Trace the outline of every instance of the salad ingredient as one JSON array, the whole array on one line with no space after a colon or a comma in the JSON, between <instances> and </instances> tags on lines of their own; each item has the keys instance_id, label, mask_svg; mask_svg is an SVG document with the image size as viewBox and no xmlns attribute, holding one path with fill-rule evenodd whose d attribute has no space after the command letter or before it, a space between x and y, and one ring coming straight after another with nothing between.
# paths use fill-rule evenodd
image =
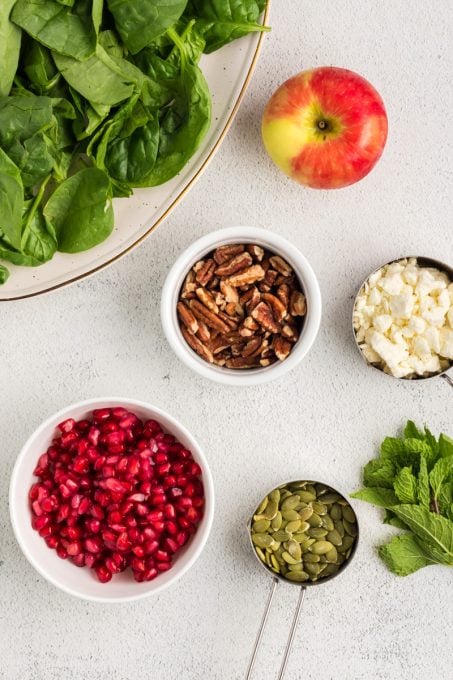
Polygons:
<instances>
[{"instance_id":1,"label":"salad ingredient","mask_svg":"<svg viewBox=\"0 0 453 680\"><path fill-rule=\"evenodd\" d=\"M257 22L266 4L265 0L218 0L214 2L173 0L4 0L0 12L0 197L0 258L16 265L37 266L51 259L56 251L76 253L91 248L109 236L113 227L112 198L129 196L135 187L150 187L164 183L179 173L199 147L211 122L211 96L199 64L203 51L210 52L250 32L267 30Z\"/></svg>"},{"instance_id":2,"label":"salad ingredient","mask_svg":"<svg viewBox=\"0 0 453 680\"><path fill-rule=\"evenodd\" d=\"M427 377L447 369L453 360L453 285L446 273L432 267L420 266L415 258L398 260L386 265L370 276L358 294L354 307L353 322L357 341L367 361L398 378Z\"/></svg>"},{"instance_id":3,"label":"salad ingredient","mask_svg":"<svg viewBox=\"0 0 453 680\"><path fill-rule=\"evenodd\" d=\"M115 574L130 568L136 581L149 581L171 568L175 556L195 532L203 516L204 496L201 469L187 449L154 420L143 421L124 407L95 409L90 416L77 422L70 417L58 426L60 432L39 459L34 474L38 479L29 490L33 527L61 559L69 559L78 567L86 566L94 570L98 579L105 584Z\"/></svg>"},{"instance_id":4,"label":"salad ingredient","mask_svg":"<svg viewBox=\"0 0 453 680\"><path fill-rule=\"evenodd\" d=\"M372 85L361 76L347 69L331 67L322 67L300 73L283 83L268 102L262 119L262 134L265 147L275 164L289 177L302 184L319 189L341 188L357 182L368 174L379 160L386 142L388 129L387 116L381 97Z\"/></svg>"},{"instance_id":5,"label":"salad ingredient","mask_svg":"<svg viewBox=\"0 0 453 680\"><path fill-rule=\"evenodd\" d=\"M369 462L364 469L364 480L365 488L351 495L357 498L387 509L384 522L407 532L394 537L379 549L379 554L390 570L403 577L427 565L438 564L453 566L453 439L442 433L437 440L427 427L421 432L412 421L408 422L401 438L385 438L381 445L380 457Z\"/></svg>"},{"instance_id":6,"label":"salad ingredient","mask_svg":"<svg viewBox=\"0 0 453 680\"><path fill-rule=\"evenodd\" d=\"M273 572L283 576L290 581L295 582L317 581L337 573L352 555L358 535L357 519L354 511L346 499L333 489L323 484L307 481L297 481L279 487L266 496L255 511L251 528L251 539L260 560Z\"/></svg>"},{"instance_id":7,"label":"salad ingredient","mask_svg":"<svg viewBox=\"0 0 453 680\"><path fill-rule=\"evenodd\" d=\"M299 337L307 309L305 297L291 266L282 258L266 250L257 244L229 244L218 248L196 263L189 272L181 289L177 309L182 334L188 345L204 360L215 365L232 369L262 368L287 358Z\"/></svg>"}]
</instances>

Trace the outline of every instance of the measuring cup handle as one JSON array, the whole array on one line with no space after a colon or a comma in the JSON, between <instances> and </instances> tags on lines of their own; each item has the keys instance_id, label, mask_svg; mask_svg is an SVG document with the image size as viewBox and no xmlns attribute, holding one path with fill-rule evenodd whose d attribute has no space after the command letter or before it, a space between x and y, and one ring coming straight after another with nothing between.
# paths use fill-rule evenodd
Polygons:
<instances>
[{"instance_id":1,"label":"measuring cup handle","mask_svg":"<svg viewBox=\"0 0 453 680\"><path fill-rule=\"evenodd\" d=\"M278 680L283 680L291 651L297 627L301 612L306 590L306 588L302 586L300 590L300 593L296 609L290 631L284 655L278 677Z\"/></svg>"},{"instance_id":2,"label":"measuring cup handle","mask_svg":"<svg viewBox=\"0 0 453 680\"><path fill-rule=\"evenodd\" d=\"M441 377L452 387L453 387L453 380L451 376L450 377L447 373L443 373Z\"/></svg>"},{"instance_id":3,"label":"measuring cup handle","mask_svg":"<svg viewBox=\"0 0 453 680\"><path fill-rule=\"evenodd\" d=\"M259 630L256 638L253 650L249 665L247 671L245 680L250 680L252 674L256 659L257 655L271 607L274 596L279 582L277 578L273 578L273 582L268 598L264 613L261 622Z\"/></svg>"}]
</instances>

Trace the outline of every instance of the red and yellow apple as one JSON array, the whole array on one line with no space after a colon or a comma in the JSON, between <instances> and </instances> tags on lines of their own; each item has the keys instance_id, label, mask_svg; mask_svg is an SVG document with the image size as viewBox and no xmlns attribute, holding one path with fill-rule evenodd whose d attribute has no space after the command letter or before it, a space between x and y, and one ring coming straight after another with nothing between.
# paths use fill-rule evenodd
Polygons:
<instances>
[{"instance_id":1,"label":"red and yellow apple","mask_svg":"<svg viewBox=\"0 0 453 680\"><path fill-rule=\"evenodd\" d=\"M342 188L356 182L368 174L381 156L387 138L388 126L386 111L380 95L366 79L347 69L331 67L322 67L302 72L283 83L270 99L264 112L262 123L262 134L265 147L273 161L286 175L300 183L318 189Z\"/></svg>"}]
</instances>

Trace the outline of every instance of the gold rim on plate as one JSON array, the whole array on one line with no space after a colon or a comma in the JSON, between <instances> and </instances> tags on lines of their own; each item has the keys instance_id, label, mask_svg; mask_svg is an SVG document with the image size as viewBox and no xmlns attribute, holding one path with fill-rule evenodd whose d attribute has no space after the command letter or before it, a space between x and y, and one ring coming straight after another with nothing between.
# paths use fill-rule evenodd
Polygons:
<instances>
[{"instance_id":1,"label":"gold rim on plate","mask_svg":"<svg viewBox=\"0 0 453 680\"><path fill-rule=\"evenodd\" d=\"M112 264L133 250L153 232L168 216L200 177L210 162L222 143L236 115L247 89L256 66L259 54L260 53L265 32L261 32L258 41L253 58L242 87L237 98L234 106L217 140L206 158L198 170L162 215L136 241L119 253L105 262L84 273L67 280L61 283L56 284L35 292L17 296L1 298L0 302L4 302L27 299L48 293L70 285L76 282L93 275ZM263 17L263 24L265 26L269 17L271 0L268 0Z\"/></svg>"}]
</instances>

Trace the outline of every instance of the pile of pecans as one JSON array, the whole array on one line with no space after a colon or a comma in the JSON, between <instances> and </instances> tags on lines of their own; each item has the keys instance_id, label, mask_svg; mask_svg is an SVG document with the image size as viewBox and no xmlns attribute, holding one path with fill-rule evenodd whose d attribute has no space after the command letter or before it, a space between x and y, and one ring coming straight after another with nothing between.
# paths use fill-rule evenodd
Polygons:
<instances>
[{"instance_id":1,"label":"pile of pecans","mask_svg":"<svg viewBox=\"0 0 453 680\"><path fill-rule=\"evenodd\" d=\"M266 367L287 358L299 337L306 312L306 300L294 271L284 259L255 244L231 244L221 246L193 266L187 276L180 292L177 308L182 333L189 346L207 362L231 369L245 369Z\"/></svg>"}]
</instances>

